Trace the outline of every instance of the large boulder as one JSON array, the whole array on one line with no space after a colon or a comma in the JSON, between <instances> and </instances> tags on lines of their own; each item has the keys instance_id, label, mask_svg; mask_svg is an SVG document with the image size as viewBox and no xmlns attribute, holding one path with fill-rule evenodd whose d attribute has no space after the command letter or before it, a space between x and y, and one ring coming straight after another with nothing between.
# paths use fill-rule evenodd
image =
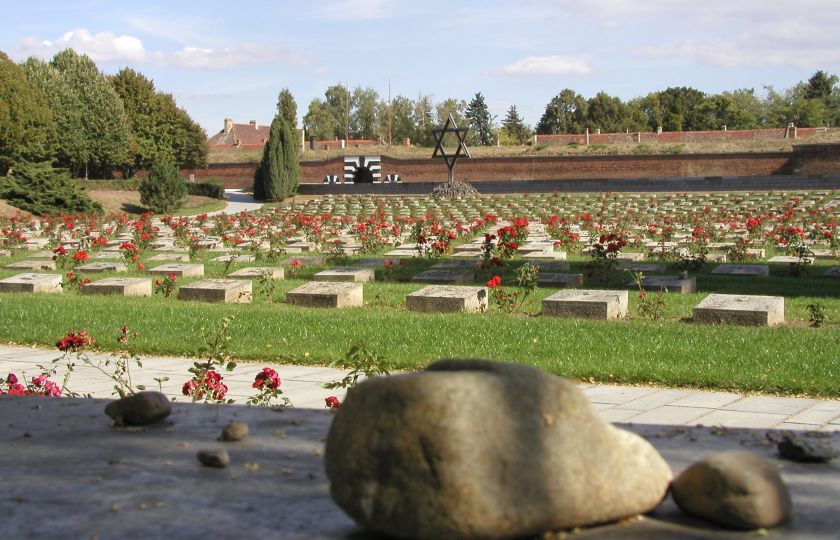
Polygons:
<instances>
[{"instance_id":1,"label":"large boulder","mask_svg":"<svg viewBox=\"0 0 840 540\"><path fill-rule=\"evenodd\" d=\"M745 530L774 527L788 519L791 511L791 500L787 489L780 477L777 466L757 454L738 450L713 454L691 465L674 480L672 487L672 496L679 507L687 513L726 527Z\"/></svg>"},{"instance_id":2,"label":"large boulder","mask_svg":"<svg viewBox=\"0 0 840 540\"><path fill-rule=\"evenodd\" d=\"M652 510L666 495L672 475L669 466L646 440L602 421L574 383L531 367L476 360L448 360L435 363L424 372L369 379L350 390L331 427L326 444L325 462L332 497L340 507L365 528L403 538L492 539L514 538L548 531L613 521Z\"/></svg>"}]
</instances>

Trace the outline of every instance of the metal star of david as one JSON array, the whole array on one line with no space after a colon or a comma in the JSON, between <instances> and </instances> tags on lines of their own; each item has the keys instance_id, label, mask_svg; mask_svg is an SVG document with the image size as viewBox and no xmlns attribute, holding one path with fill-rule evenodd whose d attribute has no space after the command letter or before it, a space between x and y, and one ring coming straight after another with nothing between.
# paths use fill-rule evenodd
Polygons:
<instances>
[{"instance_id":1,"label":"metal star of david","mask_svg":"<svg viewBox=\"0 0 840 540\"><path fill-rule=\"evenodd\" d=\"M455 164L460 157L471 158L469 151L465 143L466 138L469 128L458 128L451 114L450 114L447 119L442 128L434 129L431 130L435 138L436 147L431 158L441 157L444 159L448 168L448 180L450 183L454 181L453 171ZM443 146L443 142L444 138L447 133L454 133L458 140L457 148L454 154L447 154Z\"/></svg>"}]
</instances>

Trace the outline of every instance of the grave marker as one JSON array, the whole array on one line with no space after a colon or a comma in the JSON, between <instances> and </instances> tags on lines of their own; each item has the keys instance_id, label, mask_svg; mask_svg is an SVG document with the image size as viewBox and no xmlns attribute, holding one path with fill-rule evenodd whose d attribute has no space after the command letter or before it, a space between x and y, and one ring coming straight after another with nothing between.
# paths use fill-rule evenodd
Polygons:
<instances>
[{"instance_id":1,"label":"grave marker","mask_svg":"<svg viewBox=\"0 0 840 540\"><path fill-rule=\"evenodd\" d=\"M572 318L599 319L616 319L626 316L628 307L628 291L600 290L569 290L558 292L542 300L542 315Z\"/></svg>"},{"instance_id":2,"label":"grave marker","mask_svg":"<svg viewBox=\"0 0 840 540\"><path fill-rule=\"evenodd\" d=\"M81 288L81 293L87 295L108 295L131 296L140 296L147 297L152 295L152 280L149 278L124 278L116 277L114 278L108 278L89 283Z\"/></svg>"},{"instance_id":3,"label":"grave marker","mask_svg":"<svg viewBox=\"0 0 840 540\"><path fill-rule=\"evenodd\" d=\"M286 293L286 299L289 304L306 307L340 308L363 305L363 283L335 282L309 282Z\"/></svg>"},{"instance_id":4,"label":"grave marker","mask_svg":"<svg viewBox=\"0 0 840 540\"><path fill-rule=\"evenodd\" d=\"M486 310L488 293L486 287L472 286L459 286L431 285L406 296L406 308L410 311L414 311L430 313L447 312L482 312Z\"/></svg>"},{"instance_id":5,"label":"grave marker","mask_svg":"<svg viewBox=\"0 0 840 540\"><path fill-rule=\"evenodd\" d=\"M24 273L0 280L0 292L16 292L35 293L39 292L50 293L62 293L61 283L62 279L61 275L55 274L44 274Z\"/></svg>"},{"instance_id":6,"label":"grave marker","mask_svg":"<svg viewBox=\"0 0 840 540\"><path fill-rule=\"evenodd\" d=\"M234 279L207 279L181 286L178 293L178 300L192 300L208 302L241 303L250 303L252 299L252 284L250 280Z\"/></svg>"},{"instance_id":7,"label":"grave marker","mask_svg":"<svg viewBox=\"0 0 840 540\"><path fill-rule=\"evenodd\" d=\"M711 294L693 308L693 320L698 323L713 324L717 323L762 326L772 326L784 323L784 297L747 295Z\"/></svg>"}]
</instances>

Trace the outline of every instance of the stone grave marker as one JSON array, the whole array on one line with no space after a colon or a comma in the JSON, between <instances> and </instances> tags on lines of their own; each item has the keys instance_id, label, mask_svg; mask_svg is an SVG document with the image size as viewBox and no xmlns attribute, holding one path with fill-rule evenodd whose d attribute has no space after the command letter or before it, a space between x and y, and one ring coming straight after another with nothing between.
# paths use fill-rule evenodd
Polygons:
<instances>
[{"instance_id":1,"label":"stone grave marker","mask_svg":"<svg viewBox=\"0 0 840 540\"><path fill-rule=\"evenodd\" d=\"M27 256L31 259L47 259L52 260L55 255L53 252L49 251L41 251Z\"/></svg>"},{"instance_id":2,"label":"stone grave marker","mask_svg":"<svg viewBox=\"0 0 840 540\"><path fill-rule=\"evenodd\" d=\"M122 260L124 259L121 253L117 252L107 251L102 251L90 255L90 260Z\"/></svg>"},{"instance_id":3,"label":"stone grave marker","mask_svg":"<svg viewBox=\"0 0 840 540\"><path fill-rule=\"evenodd\" d=\"M635 261L643 261L645 258L645 254L640 252L619 252L616 257L618 260Z\"/></svg>"},{"instance_id":4,"label":"stone grave marker","mask_svg":"<svg viewBox=\"0 0 840 540\"><path fill-rule=\"evenodd\" d=\"M0 280L0 292L18 292L35 293L39 292L52 293L61 293L62 289L61 284L62 276L57 274L44 274L24 273Z\"/></svg>"},{"instance_id":5,"label":"stone grave marker","mask_svg":"<svg viewBox=\"0 0 840 540\"><path fill-rule=\"evenodd\" d=\"M252 299L252 284L250 280L236 279L207 279L181 286L178 292L178 300L192 300L208 302L241 303L250 303Z\"/></svg>"},{"instance_id":6,"label":"stone grave marker","mask_svg":"<svg viewBox=\"0 0 840 540\"><path fill-rule=\"evenodd\" d=\"M326 264L326 257L317 255L308 255L306 256L296 256L287 258L282 262L286 266L290 265L293 261L297 261L302 264L306 266L318 265L322 265Z\"/></svg>"},{"instance_id":7,"label":"stone grave marker","mask_svg":"<svg viewBox=\"0 0 840 540\"><path fill-rule=\"evenodd\" d=\"M234 271L227 275L228 278L239 279L257 279L266 275L274 279L284 279L284 268L280 267L247 267Z\"/></svg>"},{"instance_id":8,"label":"stone grave marker","mask_svg":"<svg viewBox=\"0 0 840 540\"><path fill-rule=\"evenodd\" d=\"M350 282L356 282L361 283L374 281L375 275L373 268L333 268L316 273L313 277L313 281Z\"/></svg>"},{"instance_id":9,"label":"stone grave marker","mask_svg":"<svg viewBox=\"0 0 840 540\"><path fill-rule=\"evenodd\" d=\"M836 278L840 278L840 267L832 267L830 268L824 272L823 276L827 277Z\"/></svg>"},{"instance_id":10,"label":"stone grave marker","mask_svg":"<svg viewBox=\"0 0 840 540\"><path fill-rule=\"evenodd\" d=\"M53 270L57 269L55 263L51 260L25 260L5 265L5 268L10 269L40 271Z\"/></svg>"},{"instance_id":11,"label":"stone grave marker","mask_svg":"<svg viewBox=\"0 0 840 540\"><path fill-rule=\"evenodd\" d=\"M453 267L432 267L412 277L411 282L443 284L459 284L470 283L474 281L475 275L474 267L462 267L455 266Z\"/></svg>"},{"instance_id":12,"label":"stone grave marker","mask_svg":"<svg viewBox=\"0 0 840 540\"><path fill-rule=\"evenodd\" d=\"M148 259L150 261L166 261L185 262L189 262L190 258L189 254L185 253L179 253L170 252L166 253L161 253L153 256Z\"/></svg>"},{"instance_id":13,"label":"stone grave marker","mask_svg":"<svg viewBox=\"0 0 840 540\"><path fill-rule=\"evenodd\" d=\"M544 273L538 273L537 282L538 285L548 287L556 287L560 288L565 287L572 287L581 286L583 283L583 274L567 273L554 273L550 272Z\"/></svg>"},{"instance_id":14,"label":"stone grave marker","mask_svg":"<svg viewBox=\"0 0 840 540\"><path fill-rule=\"evenodd\" d=\"M233 262L236 263L249 263L255 261L255 255L232 254L228 254L222 256L216 257L210 260L210 262L223 263Z\"/></svg>"},{"instance_id":15,"label":"stone grave marker","mask_svg":"<svg viewBox=\"0 0 840 540\"><path fill-rule=\"evenodd\" d=\"M50 241L44 238L30 238L23 244L25 249L34 251L35 250L43 249L48 245Z\"/></svg>"},{"instance_id":16,"label":"stone grave marker","mask_svg":"<svg viewBox=\"0 0 840 540\"><path fill-rule=\"evenodd\" d=\"M812 251L816 259L835 259L835 252L829 249L814 249Z\"/></svg>"},{"instance_id":17,"label":"stone grave marker","mask_svg":"<svg viewBox=\"0 0 840 540\"><path fill-rule=\"evenodd\" d=\"M620 270L629 270L635 272L664 272L666 269L666 265L661 263L650 263L627 261L624 261L617 263L616 268Z\"/></svg>"},{"instance_id":18,"label":"stone grave marker","mask_svg":"<svg viewBox=\"0 0 840 540\"><path fill-rule=\"evenodd\" d=\"M542 252L533 252L527 253L523 255L523 259L528 260L567 260L567 252L563 251L544 251Z\"/></svg>"},{"instance_id":19,"label":"stone grave marker","mask_svg":"<svg viewBox=\"0 0 840 540\"><path fill-rule=\"evenodd\" d=\"M472 286L461 286L431 285L406 296L406 308L410 311L414 311L430 313L445 312L484 312L487 308L488 293L486 287Z\"/></svg>"},{"instance_id":20,"label":"stone grave marker","mask_svg":"<svg viewBox=\"0 0 840 540\"><path fill-rule=\"evenodd\" d=\"M75 267L76 270L83 273L121 272L126 272L127 268L125 264L118 262L95 262Z\"/></svg>"},{"instance_id":21,"label":"stone grave marker","mask_svg":"<svg viewBox=\"0 0 840 540\"><path fill-rule=\"evenodd\" d=\"M693 308L693 322L712 324L718 323L761 326L772 326L784 323L784 297L748 295L710 294Z\"/></svg>"},{"instance_id":22,"label":"stone grave marker","mask_svg":"<svg viewBox=\"0 0 840 540\"><path fill-rule=\"evenodd\" d=\"M204 268L203 264L165 264L148 270L148 273L156 275L166 275L173 274L179 277L195 277L204 275Z\"/></svg>"},{"instance_id":23,"label":"stone grave marker","mask_svg":"<svg viewBox=\"0 0 840 540\"><path fill-rule=\"evenodd\" d=\"M152 295L152 280L149 278L126 278L116 277L114 278L108 278L89 283L81 288L81 293L87 295L107 295L130 296L140 296L147 297Z\"/></svg>"},{"instance_id":24,"label":"stone grave marker","mask_svg":"<svg viewBox=\"0 0 840 540\"><path fill-rule=\"evenodd\" d=\"M0 249L0 257L6 257L11 256L11 251L9 250L4 249Z\"/></svg>"},{"instance_id":25,"label":"stone grave marker","mask_svg":"<svg viewBox=\"0 0 840 540\"><path fill-rule=\"evenodd\" d=\"M628 308L628 291L602 290L567 290L558 292L542 300L542 315L572 318L599 319L616 319L626 316Z\"/></svg>"},{"instance_id":26,"label":"stone grave marker","mask_svg":"<svg viewBox=\"0 0 840 540\"><path fill-rule=\"evenodd\" d=\"M339 308L363 305L363 283L335 282L314 282L309 282L286 293L287 303L297 306L312 307Z\"/></svg>"},{"instance_id":27,"label":"stone grave marker","mask_svg":"<svg viewBox=\"0 0 840 540\"><path fill-rule=\"evenodd\" d=\"M713 269L711 273L720 275L739 276L764 277L769 276L769 265L721 264Z\"/></svg>"},{"instance_id":28,"label":"stone grave marker","mask_svg":"<svg viewBox=\"0 0 840 540\"><path fill-rule=\"evenodd\" d=\"M568 271L570 268L570 263L566 262L558 262L541 261L537 262L530 262L526 264L532 266L538 266L540 274L547 273L559 273Z\"/></svg>"},{"instance_id":29,"label":"stone grave marker","mask_svg":"<svg viewBox=\"0 0 840 540\"><path fill-rule=\"evenodd\" d=\"M769 258L767 262L773 264L812 264L814 260L813 257L804 257L801 259L795 256L788 256L779 255Z\"/></svg>"},{"instance_id":30,"label":"stone grave marker","mask_svg":"<svg viewBox=\"0 0 840 540\"><path fill-rule=\"evenodd\" d=\"M687 277L675 276L643 276L641 282L642 289L648 291L666 291L671 293L688 294L696 292L696 276ZM630 282L627 287L636 288L635 282Z\"/></svg>"}]
</instances>

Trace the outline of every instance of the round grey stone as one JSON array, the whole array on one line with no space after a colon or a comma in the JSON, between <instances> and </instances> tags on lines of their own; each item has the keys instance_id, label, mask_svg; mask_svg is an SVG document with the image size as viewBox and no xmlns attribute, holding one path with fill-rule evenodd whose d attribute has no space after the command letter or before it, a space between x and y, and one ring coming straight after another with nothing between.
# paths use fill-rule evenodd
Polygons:
<instances>
[{"instance_id":1,"label":"round grey stone","mask_svg":"<svg viewBox=\"0 0 840 540\"><path fill-rule=\"evenodd\" d=\"M496 539L535 535L548 531L613 521L648 511L657 506L666 493L672 476L669 466L646 440L602 421L574 383L530 367L486 361L452 360L435 363L425 372L369 379L351 389L333 421L326 444L325 463L333 500L362 527L401 538Z\"/></svg>"},{"instance_id":2,"label":"round grey stone","mask_svg":"<svg viewBox=\"0 0 840 540\"><path fill-rule=\"evenodd\" d=\"M242 422L232 421L222 429L221 436L221 440L230 442L239 441L247 437L249 430L249 424Z\"/></svg>"},{"instance_id":3,"label":"round grey stone","mask_svg":"<svg viewBox=\"0 0 840 540\"><path fill-rule=\"evenodd\" d=\"M713 454L691 465L672 482L671 490L674 500L684 512L728 528L748 530L773 527L785 521L791 513L791 500L787 489L778 473L777 466L757 454L738 450Z\"/></svg>"},{"instance_id":4,"label":"round grey stone","mask_svg":"<svg viewBox=\"0 0 840 540\"><path fill-rule=\"evenodd\" d=\"M196 455L197 459L203 466L217 468L223 468L228 466L230 462L230 458L226 450L220 449L207 449L203 450L199 450Z\"/></svg>"},{"instance_id":5,"label":"round grey stone","mask_svg":"<svg viewBox=\"0 0 840 540\"><path fill-rule=\"evenodd\" d=\"M172 403L164 394L154 391L145 391L118 399L108 404L105 409L105 413L113 420L115 425L132 425L136 426L152 424L160 421L168 417L172 409Z\"/></svg>"}]
</instances>

